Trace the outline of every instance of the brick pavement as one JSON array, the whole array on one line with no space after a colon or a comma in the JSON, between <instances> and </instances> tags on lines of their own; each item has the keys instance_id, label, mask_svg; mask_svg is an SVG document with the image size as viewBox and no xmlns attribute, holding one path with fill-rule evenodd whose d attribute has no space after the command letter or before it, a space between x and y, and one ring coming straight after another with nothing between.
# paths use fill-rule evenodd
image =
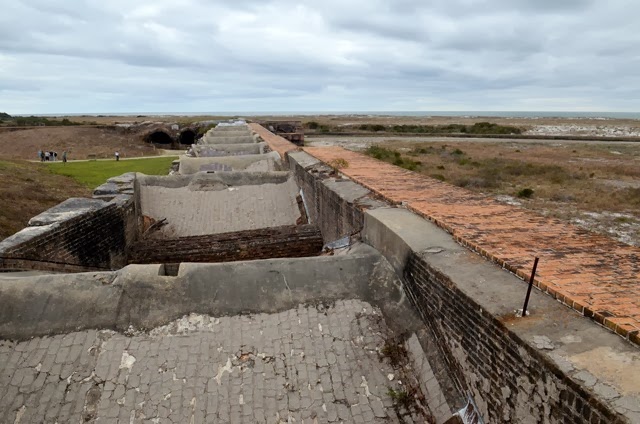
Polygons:
<instances>
[{"instance_id":1,"label":"brick pavement","mask_svg":"<svg viewBox=\"0 0 640 424\"><path fill-rule=\"evenodd\" d=\"M0 423L66 422L127 423L276 423L285 422L308 423L342 422L355 423L422 422L421 418L396 409L388 389L402 390L403 372L413 373L411 369L394 368L379 354L389 332L379 312L366 303L355 301L339 301L334 305L301 307L280 313L216 318L194 314L147 333L120 334L109 331L87 331L34 339L19 343L0 341Z\"/></svg>"},{"instance_id":2,"label":"brick pavement","mask_svg":"<svg viewBox=\"0 0 640 424\"><path fill-rule=\"evenodd\" d=\"M409 209L432 221L452 234L457 241L520 276L528 280L535 256L541 257L535 285L584 315L593 319L635 343L640 345L640 249L626 245L557 220L544 217L523 208L503 204L492 198L441 182L339 147L308 148L304 151L325 162L342 158L349 163L341 172L392 202L405 205Z\"/></svg>"}]
</instances>

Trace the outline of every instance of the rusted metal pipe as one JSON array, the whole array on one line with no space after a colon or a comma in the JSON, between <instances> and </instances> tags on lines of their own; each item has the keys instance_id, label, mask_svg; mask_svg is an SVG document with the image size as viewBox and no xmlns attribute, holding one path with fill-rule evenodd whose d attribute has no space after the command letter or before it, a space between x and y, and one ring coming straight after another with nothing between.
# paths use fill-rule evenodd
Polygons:
<instances>
[{"instance_id":1,"label":"rusted metal pipe","mask_svg":"<svg viewBox=\"0 0 640 424\"><path fill-rule=\"evenodd\" d=\"M522 317L526 317L527 308L530 297L531 292L533 285L534 280L539 259L538 257L535 257L533 268L530 279L526 296L522 312Z\"/></svg>"}]
</instances>

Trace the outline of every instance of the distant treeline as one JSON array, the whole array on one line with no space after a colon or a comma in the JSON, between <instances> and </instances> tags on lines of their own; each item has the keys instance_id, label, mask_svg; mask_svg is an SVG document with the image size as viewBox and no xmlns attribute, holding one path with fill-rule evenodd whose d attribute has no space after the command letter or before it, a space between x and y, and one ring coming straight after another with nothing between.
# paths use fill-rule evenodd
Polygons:
<instances>
[{"instance_id":1,"label":"distant treeline","mask_svg":"<svg viewBox=\"0 0 640 424\"><path fill-rule=\"evenodd\" d=\"M4 112L0 114L0 120L4 126L63 126L90 125L94 125L97 123L83 123L71 121L69 119L65 118L61 120L53 119L49 119L45 117L31 116L26 117L20 116L12 116Z\"/></svg>"},{"instance_id":2,"label":"distant treeline","mask_svg":"<svg viewBox=\"0 0 640 424\"><path fill-rule=\"evenodd\" d=\"M320 124L314 121L305 123L305 128L323 133L334 132L350 132L354 131L419 134L521 134L522 130L517 127L500 125L488 122L479 122L472 125L455 124L443 125L393 125L371 124L363 124L355 126L333 126Z\"/></svg>"}]
</instances>

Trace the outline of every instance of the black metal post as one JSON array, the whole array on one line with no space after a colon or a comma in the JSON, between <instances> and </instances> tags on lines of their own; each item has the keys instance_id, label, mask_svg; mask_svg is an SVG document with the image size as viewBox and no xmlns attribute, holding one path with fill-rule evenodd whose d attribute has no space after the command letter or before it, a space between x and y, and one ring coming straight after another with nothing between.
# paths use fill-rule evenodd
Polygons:
<instances>
[{"instance_id":1,"label":"black metal post","mask_svg":"<svg viewBox=\"0 0 640 424\"><path fill-rule=\"evenodd\" d=\"M522 314L522 317L526 317L526 313L529 300L531 291L532 289L535 276L538 263L539 259L538 257L535 257L533 268L530 279L526 296L524 303Z\"/></svg>"}]
</instances>

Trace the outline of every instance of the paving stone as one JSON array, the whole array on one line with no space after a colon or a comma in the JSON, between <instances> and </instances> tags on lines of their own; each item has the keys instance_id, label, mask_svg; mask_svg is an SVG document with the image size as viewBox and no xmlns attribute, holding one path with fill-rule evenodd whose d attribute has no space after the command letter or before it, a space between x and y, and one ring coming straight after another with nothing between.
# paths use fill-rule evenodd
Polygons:
<instances>
[{"instance_id":1,"label":"paving stone","mask_svg":"<svg viewBox=\"0 0 640 424\"><path fill-rule=\"evenodd\" d=\"M374 422L378 419L402 422L394 411L386 390L379 390L373 395L362 388L365 380L371 389L390 372L399 372L367 350L383 346L383 337L366 337L370 333L388 331L378 312L369 305L359 301L340 301L320 315L315 307L301 307L276 314L214 318L192 315L146 333L128 337L108 331L77 332L59 336L38 338L12 346L0 341L0 352L7 359L1 375L0 421L14 422L16 411L24 407L22 422L82 422L87 418L96 422L170 422L233 422L262 423L292 420L296 422Z\"/></svg>"}]
</instances>

